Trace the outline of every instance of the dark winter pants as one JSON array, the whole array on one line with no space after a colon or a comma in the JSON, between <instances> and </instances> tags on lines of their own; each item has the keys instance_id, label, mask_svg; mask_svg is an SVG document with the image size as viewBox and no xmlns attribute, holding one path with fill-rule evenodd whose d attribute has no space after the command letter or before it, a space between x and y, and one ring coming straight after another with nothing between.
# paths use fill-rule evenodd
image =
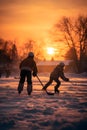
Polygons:
<instances>
[{"instance_id":1,"label":"dark winter pants","mask_svg":"<svg viewBox=\"0 0 87 130\"><path fill-rule=\"evenodd\" d=\"M21 70L20 77L20 83L24 84L25 80L25 78L27 78L27 82L28 84L32 84L32 80L31 71L27 70Z\"/></svg>"},{"instance_id":2,"label":"dark winter pants","mask_svg":"<svg viewBox=\"0 0 87 130\"><path fill-rule=\"evenodd\" d=\"M53 80L57 83L55 87L55 91L59 88L60 84L61 84L57 77L50 77L49 81L47 83L44 87L46 89L51 83L52 85Z\"/></svg>"},{"instance_id":3,"label":"dark winter pants","mask_svg":"<svg viewBox=\"0 0 87 130\"><path fill-rule=\"evenodd\" d=\"M31 71L27 70L21 70L20 77L19 86L18 84L18 89L19 95L23 89L24 84L26 77L27 79L27 89L28 95L30 95L32 91L32 76Z\"/></svg>"}]
</instances>

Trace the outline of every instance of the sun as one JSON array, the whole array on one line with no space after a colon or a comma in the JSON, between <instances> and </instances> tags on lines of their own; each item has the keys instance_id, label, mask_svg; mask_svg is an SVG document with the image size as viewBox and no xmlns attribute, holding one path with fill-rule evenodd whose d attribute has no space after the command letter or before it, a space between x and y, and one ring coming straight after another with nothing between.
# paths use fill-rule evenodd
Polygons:
<instances>
[{"instance_id":1,"label":"sun","mask_svg":"<svg viewBox=\"0 0 87 130\"><path fill-rule=\"evenodd\" d=\"M49 55L53 55L54 53L54 48L50 47L47 48L47 52Z\"/></svg>"}]
</instances>

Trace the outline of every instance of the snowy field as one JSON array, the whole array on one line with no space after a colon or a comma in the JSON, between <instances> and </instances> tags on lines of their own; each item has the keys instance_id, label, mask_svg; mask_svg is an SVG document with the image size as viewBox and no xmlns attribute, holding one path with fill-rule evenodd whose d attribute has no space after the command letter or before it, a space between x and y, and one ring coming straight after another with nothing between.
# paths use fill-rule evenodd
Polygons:
<instances>
[{"instance_id":1,"label":"snowy field","mask_svg":"<svg viewBox=\"0 0 87 130\"><path fill-rule=\"evenodd\" d=\"M21 95L18 95L17 90L18 83L19 79L12 77L7 78L3 77L0 79L0 130L87 130L87 75L84 74L80 75L70 74L66 74L70 79L74 83L66 82L62 81L61 85L59 89L60 90L60 94L51 95L47 95L46 93L41 91L42 86L41 85L36 77L34 78L33 79L33 91L31 95L29 96L27 95L26 86L26 82L25 85L24 90ZM39 74L39 77L43 83L44 84L47 82L49 78L49 74ZM48 89L48 91L54 92L53 91L55 84L53 81L53 83Z\"/></svg>"}]
</instances>

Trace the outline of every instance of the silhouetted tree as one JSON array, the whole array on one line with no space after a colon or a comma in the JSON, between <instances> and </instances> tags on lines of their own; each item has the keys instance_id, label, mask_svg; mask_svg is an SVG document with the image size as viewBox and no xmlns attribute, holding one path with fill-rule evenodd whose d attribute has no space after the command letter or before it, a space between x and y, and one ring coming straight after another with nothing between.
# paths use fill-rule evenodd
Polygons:
<instances>
[{"instance_id":1,"label":"silhouetted tree","mask_svg":"<svg viewBox=\"0 0 87 130\"><path fill-rule=\"evenodd\" d=\"M77 72L81 72L84 71L85 65L87 63L85 59L86 56L87 58L87 17L85 16L78 16L78 18L76 19L72 19L67 17L63 17L60 22L59 24L59 21L56 25L55 23L55 29L57 33L58 31L62 32L61 36L62 40L62 42L65 42L68 46L70 50L67 54L69 55L66 55L70 58L71 58L71 54L70 56L69 54L72 49L72 59L74 62L76 66L77 70ZM56 37L57 39L57 36Z\"/></svg>"},{"instance_id":2,"label":"silhouetted tree","mask_svg":"<svg viewBox=\"0 0 87 130\"><path fill-rule=\"evenodd\" d=\"M23 49L21 49L23 57L23 58L27 56L27 55L31 50L33 53L33 49L34 47L35 41L31 40L29 40L25 43L24 44Z\"/></svg>"},{"instance_id":3,"label":"silhouetted tree","mask_svg":"<svg viewBox=\"0 0 87 130\"><path fill-rule=\"evenodd\" d=\"M5 42L4 39L0 38L0 49L3 49L4 43Z\"/></svg>"},{"instance_id":4,"label":"silhouetted tree","mask_svg":"<svg viewBox=\"0 0 87 130\"><path fill-rule=\"evenodd\" d=\"M54 61L54 57L53 58L52 56L51 61Z\"/></svg>"},{"instance_id":5,"label":"silhouetted tree","mask_svg":"<svg viewBox=\"0 0 87 130\"><path fill-rule=\"evenodd\" d=\"M11 58L13 62L17 61L18 59L18 53L17 48L15 44L13 44L10 52Z\"/></svg>"},{"instance_id":6,"label":"silhouetted tree","mask_svg":"<svg viewBox=\"0 0 87 130\"><path fill-rule=\"evenodd\" d=\"M0 39L0 76L4 71L6 73L6 77L8 77L9 76L11 71L12 71L13 64L12 64L14 60L16 65L17 62L16 62L18 58L17 48L15 44L13 43L15 42L10 41L6 41L2 39Z\"/></svg>"},{"instance_id":7,"label":"silhouetted tree","mask_svg":"<svg viewBox=\"0 0 87 130\"><path fill-rule=\"evenodd\" d=\"M11 62L10 56L6 54L7 53L3 50L0 50L0 64L5 64Z\"/></svg>"},{"instance_id":8,"label":"silhouetted tree","mask_svg":"<svg viewBox=\"0 0 87 130\"><path fill-rule=\"evenodd\" d=\"M27 55L30 51L34 52L35 56L35 60L38 61L40 59L38 58L42 56L42 49L41 45L39 45L36 41L32 40L28 40L24 45L22 51L21 49L23 56L23 58L27 56Z\"/></svg>"},{"instance_id":9,"label":"silhouetted tree","mask_svg":"<svg viewBox=\"0 0 87 130\"><path fill-rule=\"evenodd\" d=\"M4 72L5 74L6 72L6 77L9 77L10 73L10 70L9 65L11 62L10 56L6 54L7 53L3 50L0 50L0 78Z\"/></svg>"}]
</instances>

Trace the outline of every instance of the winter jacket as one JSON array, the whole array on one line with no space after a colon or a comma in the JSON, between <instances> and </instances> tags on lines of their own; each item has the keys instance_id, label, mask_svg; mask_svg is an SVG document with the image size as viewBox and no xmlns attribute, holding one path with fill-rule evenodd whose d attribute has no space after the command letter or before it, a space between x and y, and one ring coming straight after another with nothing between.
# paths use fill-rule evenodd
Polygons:
<instances>
[{"instance_id":1,"label":"winter jacket","mask_svg":"<svg viewBox=\"0 0 87 130\"><path fill-rule=\"evenodd\" d=\"M24 59L20 64L19 68L22 70L28 70L32 72L33 70L33 73L37 74L37 68L36 63L32 57L28 57Z\"/></svg>"},{"instance_id":2,"label":"winter jacket","mask_svg":"<svg viewBox=\"0 0 87 130\"><path fill-rule=\"evenodd\" d=\"M62 66L58 65L57 65L51 73L50 76L51 78L55 79L60 77L61 78L65 81L69 81L69 79L64 76L64 72L62 71L64 71Z\"/></svg>"}]
</instances>

